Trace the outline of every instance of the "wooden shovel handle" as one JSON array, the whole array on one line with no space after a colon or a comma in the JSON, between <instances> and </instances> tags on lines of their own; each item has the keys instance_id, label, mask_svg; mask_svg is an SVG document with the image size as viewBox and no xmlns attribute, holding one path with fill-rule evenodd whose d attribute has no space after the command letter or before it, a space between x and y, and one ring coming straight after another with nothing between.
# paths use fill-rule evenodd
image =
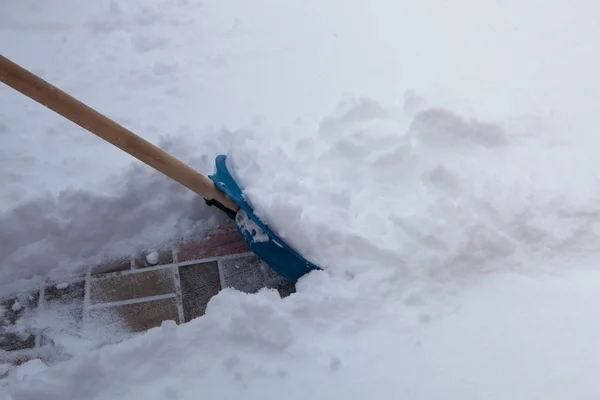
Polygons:
<instances>
[{"instance_id":1,"label":"wooden shovel handle","mask_svg":"<svg viewBox=\"0 0 600 400\"><path fill-rule=\"evenodd\" d=\"M122 150L193 191L208 200L214 199L235 212L239 209L238 205L216 188L213 182L187 165L103 115L8 59L0 54L0 81L59 114Z\"/></svg>"}]
</instances>

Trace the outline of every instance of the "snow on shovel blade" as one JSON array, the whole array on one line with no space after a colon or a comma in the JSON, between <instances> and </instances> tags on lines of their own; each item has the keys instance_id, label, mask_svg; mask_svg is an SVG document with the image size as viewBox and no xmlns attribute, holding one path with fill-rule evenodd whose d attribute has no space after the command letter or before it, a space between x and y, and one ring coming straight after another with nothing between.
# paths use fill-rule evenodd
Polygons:
<instances>
[{"instance_id":1,"label":"snow on shovel blade","mask_svg":"<svg viewBox=\"0 0 600 400\"><path fill-rule=\"evenodd\" d=\"M246 202L243 197L242 191L227 168L225 155L219 155L216 159L216 173L208 177L214 181L216 187L223 192L241 208L236 214L228 213L229 216L235 220L237 229L243 236L246 242L253 252L259 257L271 268L290 281L295 282L306 273L319 268L307 260L283 241L256 216L253 210Z\"/></svg>"}]
</instances>

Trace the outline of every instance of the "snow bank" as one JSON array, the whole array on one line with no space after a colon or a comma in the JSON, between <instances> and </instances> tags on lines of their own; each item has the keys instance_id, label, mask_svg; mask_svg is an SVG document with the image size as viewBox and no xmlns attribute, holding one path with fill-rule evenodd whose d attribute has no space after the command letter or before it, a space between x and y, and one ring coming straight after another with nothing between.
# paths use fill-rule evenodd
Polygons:
<instances>
[{"instance_id":1,"label":"snow bank","mask_svg":"<svg viewBox=\"0 0 600 400\"><path fill-rule=\"evenodd\" d=\"M331 273L370 276L381 272L396 282L436 276L444 279L477 271L539 268L539 260L563 261L590 252L593 258L600 233L600 207L597 202L600 190L595 177L600 168L595 161L595 152L584 145L553 137L552 132L535 130L523 123L498 124L474 120L446 109L426 108L408 112L400 108L388 108L368 99L348 100L336 113L317 125L299 124L285 131L249 134L235 144L231 154L231 161L251 203L277 233L307 257Z\"/></svg>"}]
</instances>

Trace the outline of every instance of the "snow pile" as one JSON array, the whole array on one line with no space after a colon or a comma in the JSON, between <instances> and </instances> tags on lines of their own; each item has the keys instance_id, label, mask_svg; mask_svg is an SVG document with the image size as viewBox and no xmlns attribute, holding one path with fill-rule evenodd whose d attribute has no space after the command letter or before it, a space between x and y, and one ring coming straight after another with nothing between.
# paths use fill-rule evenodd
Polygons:
<instances>
[{"instance_id":1,"label":"snow pile","mask_svg":"<svg viewBox=\"0 0 600 400\"><path fill-rule=\"evenodd\" d=\"M235 144L230 161L245 189L245 194L259 214L282 238L318 265L335 274L369 275L384 273L386 281L400 282L435 276L444 278L468 275L475 270L539 269L539 260L561 262L588 253L595 258L600 232L600 206L597 201L600 191L596 178L600 168L595 161L595 152L580 144L553 139L551 132L533 131L523 123L495 124L473 120L445 109L425 108L412 111L386 107L368 99L348 100L336 113L315 126L301 123L288 130L249 134Z\"/></svg>"}]
</instances>

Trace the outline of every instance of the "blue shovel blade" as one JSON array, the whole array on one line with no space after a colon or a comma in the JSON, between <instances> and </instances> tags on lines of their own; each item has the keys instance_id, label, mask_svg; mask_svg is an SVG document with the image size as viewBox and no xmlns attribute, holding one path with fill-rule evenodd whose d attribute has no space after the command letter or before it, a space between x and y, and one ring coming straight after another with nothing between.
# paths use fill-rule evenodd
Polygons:
<instances>
[{"instance_id":1,"label":"blue shovel blade","mask_svg":"<svg viewBox=\"0 0 600 400\"><path fill-rule=\"evenodd\" d=\"M216 159L216 172L208 177L215 183L217 188L223 192L239 206L240 210L235 214L229 214L235 221L237 230L241 233L251 250L271 268L288 280L295 283L302 276L312 270L320 268L304 258L276 235L255 215L253 210L246 202L243 197L242 191L227 168L225 155L219 155Z\"/></svg>"}]
</instances>

